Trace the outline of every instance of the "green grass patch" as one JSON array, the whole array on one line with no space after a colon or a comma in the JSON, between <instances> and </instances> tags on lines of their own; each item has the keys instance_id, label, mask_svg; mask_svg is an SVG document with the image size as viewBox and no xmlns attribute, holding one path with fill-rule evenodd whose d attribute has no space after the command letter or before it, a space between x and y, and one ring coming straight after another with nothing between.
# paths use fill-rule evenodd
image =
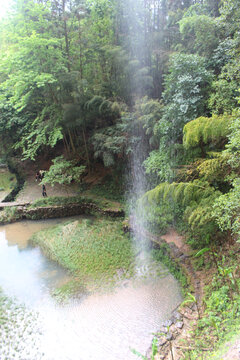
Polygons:
<instances>
[{"instance_id":1,"label":"green grass patch","mask_svg":"<svg viewBox=\"0 0 240 360\"><path fill-rule=\"evenodd\" d=\"M15 175L11 173L7 170L1 170L0 173L0 191L9 192L15 187L17 182L16 179Z\"/></svg>"},{"instance_id":2,"label":"green grass patch","mask_svg":"<svg viewBox=\"0 0 240 360\"><path fill-rule=\"evenodd\" d=\"M121 222L108 219L97 219L93 220L86 220L69 222L44 230L33 235L30 241L31 244L40 246L44 254L71 272L78 281L82 285L101 282L102 280L107 281L111 281L121 270L121 274L125 277L131 276L133 272L134 251L129 236L123 233L121 226Z\"/></svg>"},{"instance_id":3,"label":"green grass patch","mask_svg":"<svg viewBox=\"0 0 240 360\"><path fill-rule=\"evenodd\" d=\"M191 339L183 345L194 350L189 351L184 358L193 360L202 359L207 360L214 359L219 360L223 358L223 354L227 351L225 348L225 343L231 339L235 334L240 332L240 281L238 273L239 269L238 251L230 256L226 257L220 254L218 255L217 259L218 267L212 275L212 280L210 284L205 287L205 291L204 306L205 310L201 318L198 322L196 328L193 332ZM209 352L205 350L209 348Z\"/></svg>"},{"instance_id":4,"label":"green grass patch","mask_svg":"<svg viewBox=\"0 0 240 360\"><path fill-rule=\"evenodd\" d=\"M78 278L73 278L61 286L57 288L52 292L52 296L60 303L62 303L67 302L69 298L74 298L81 299L88 295L88 292L81 282Z\"/></svg>"},{"instance_id":5,"label":"green grass patch","mask_svg":"<svg viewBox=\"0 0 240 360\"><path fill-rule=\"evenodd\" d=\"M31 206L32 208L48 206L62 206L70 204L93 204L103 210L107 209L122 210L122 208L118 207L116 209L116 203L106 199L96 198L90 197L92 196L82 196L64 197L57 196L59 197L50 197L39 199L32 203Z\"/></svg>"},{"instance_id":6,"label":"green grass patch","mask_svg":"<svg viewBox=\"0 0 240 360\"><path fill-rule=\"evenodd\" d=\"M169 244L164 243L160 244L158 249L152 249L151 254L154 260L163 263L168 269L171 274L180 282L182 288L183 296L186 291L187 291L189 284L188 280L186 276L178 263L171 258L170 253L170 249L168 245Z\"/></svg>"},{"instance_id":7,"label":"green grass patch","mask_svg":"<svg viewBox=\"0 0 240 360\"><path fill-rule=\"evenodd\" d=\"M100 184L93 185L87 192L91 195L95 195L99 197L105 198L111 201L117 201L121 203L123 203L124 202L125 186L123 186L123 182L122 177L121 175L113 177L109 175L107 175Z\"/></svg>"},{"instance_id":8,"label":"green grass patch","mask_svg":"<svg viewBox=\"0 0 240 360\"><path fill-rule=\"evenodd\" d=\"M18 211L17 207L13 206L9 207L6 207L4 210L0 211L0 223L6 223L16 221L20 219L21 217L20 213Z\"/></svg>"}]
</instances>

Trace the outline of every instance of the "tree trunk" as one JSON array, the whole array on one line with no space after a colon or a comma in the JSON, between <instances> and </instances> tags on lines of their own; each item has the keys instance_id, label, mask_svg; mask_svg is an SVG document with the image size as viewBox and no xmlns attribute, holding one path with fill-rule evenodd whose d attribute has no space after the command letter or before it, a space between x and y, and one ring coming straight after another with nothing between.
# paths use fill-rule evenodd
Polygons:
<instances>
[{"instance_id":1,"label":"tree trunk","mask_svg":"<svg viewBox=\"0 0 240 360\"><path fill-rule=\"evenodd\" d=\"M66 136L64 133L63 140L64 146L68 155L70 155L70 151L68 143L66 137Z\"/></svg>"},{"instance_id":2,"label":"tree trunk","mask_svg":"<svg viewBox=\"0 0 240 360\"><path fill-rule=\"evenodd\" d=\"M71 70L70 63L70 58L69 43L67 27L67 21L65 11L65 0L62 0L62 4L63 20L64 34L65 42L65 46L67 57L67 64L68 72L72 71Z\"/></svg>"},{"instance_id":3,"label":"tree trunk","mask_svg":"<svg viewBox=\"0 0 240 360\"><path fill-rule=\"evenodd\" d=\"M85 149L87 161L89 173L91 173L90 163L88 150L87 147L86 137L85 135L84 126L82 130L83 136L83 137Z\"/></svg>"},{"instance_id":4,"label":"tree trunk","mask_svg":"<svg viewBox=\"0 0 240 360\"><path fill-rule=\"evenodd\" d=\"M74 154L76 153L76 148L75 148L72 136L71 132L68 128L68 133L70 141L71 146Z\"/></svg>"}]
</instances>

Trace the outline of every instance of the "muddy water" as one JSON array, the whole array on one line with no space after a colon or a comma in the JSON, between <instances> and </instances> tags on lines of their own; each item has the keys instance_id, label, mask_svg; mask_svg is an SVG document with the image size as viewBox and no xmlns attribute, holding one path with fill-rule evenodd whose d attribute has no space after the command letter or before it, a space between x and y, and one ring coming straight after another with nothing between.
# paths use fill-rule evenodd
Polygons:
<instances>
[{"instance_id":1,"label":"muddy water","mask_svg":"<svg viewBox=\"0 0 240 360\"><path fill-rule=\"evenodd\" d=\"M45 258L37 248L28 247L27 241L32 233L62 221L60 220L51 220L47 221L31 221L21 222L0 227L0 285L8 295L15 296L18 301L25 304L27 308L39 314L38 319L42 334L38 343L39 355L31 358L31 354L27 358L18 353L7 359L15 359L74 360L126 360L137 359L130 350L131 347L144 354L150 343L153 333L159 329L161 323L169 317L172 311L181 301L180 289L173 277L168 274L161 278L152 277L139 281L134 280L126 281L116 289L108 293L91 294L79 300L73 300L66 305L58 305L51 296L51 292L60 284L65 281L69 276L65 271ZM4 339L0 338L0 346Z\"/></svg>"}]
</instances>

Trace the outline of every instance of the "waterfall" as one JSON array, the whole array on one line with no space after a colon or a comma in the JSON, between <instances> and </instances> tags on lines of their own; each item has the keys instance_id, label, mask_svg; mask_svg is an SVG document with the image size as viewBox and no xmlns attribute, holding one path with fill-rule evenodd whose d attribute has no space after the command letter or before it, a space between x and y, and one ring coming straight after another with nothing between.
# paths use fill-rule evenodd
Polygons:
<instances>
[{"instance_id":1,"label":"waterfall","mask_svg":"<svg viewBox=\"0 0 240 360\"><path fill-rule=\"evenodd\" d=\"M131 141L131 151L129 158L127 182L128 186L126 202L129 204L129 213L130 225L136 247L145 251L148 247L148 242L142 231L144 223L144 210L139 204L138 200L147 190L147 183L143 161L147 158L149 151L149 144L143 124L135 113L132 117L130 137ZM126 20L126 27L128 30L129 49L131 60L138 64L137 71L135 68L135 73L130 76L132 83L129 84L132 92L132 103L136 104L141 102L141 98L147 94L146 86L143 74L147 74L149 79L147 63L148 63L148 55L146 52L146 39L147 19L150 15L146 11L147 0L125 0Z\"/></svg>"},{"instance_id":2,"label":"waterfall","mask_svg":"<svg viewBox=\"0 0 240 360\"><path fill-rule=\"evenodd\" d=\"M148 148L144 132L139 126L135 126L133 130L134 134L133 135L137 142L134 144L134 148L131 154L129 164L130 171L129 188L129 197L130 207L129 211L130 217L130 226L132 231L135 244L143 250L147 250L147 240L143 233L144 221L144 216L145 212L141 205L138 201L141 196L147 191L147 184L143 162L147 156L147 150Z\"/></svg>"}]
</instances>

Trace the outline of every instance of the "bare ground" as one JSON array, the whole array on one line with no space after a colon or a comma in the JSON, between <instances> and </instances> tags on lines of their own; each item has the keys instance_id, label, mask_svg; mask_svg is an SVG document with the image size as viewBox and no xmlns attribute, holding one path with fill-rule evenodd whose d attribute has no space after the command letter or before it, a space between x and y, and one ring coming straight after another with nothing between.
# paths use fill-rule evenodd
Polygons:
<instances>
[{"instance_id":1,"label":"bare ground","mask_svg":"<svg viewBox=\"0 0 240 360\"><path fill-rule=\"evenodd\" d=\"M26 179L24 187L20 192L17 197L15 201L19 203L23 203L25 202L27 203L32 202L43 197L42 194L42 185L38 182L36 182L35 177L35 172L31 172L26 175ZM66 186L61 185L57 184L53 186L53 187L47 184L45 184L46 188L47 196L65 196L67 197L72 196L76 196L77 194L77 187L75 184Z\"/></svg>"},{"instance_id":2,"label":"bare ground","mask_svg":"<svg viewBox=\"0 0 240 360\"><path fill-rule=\"evenodd\" d=\"M240 358L240 337L233 342L229 342L225 344L226 351L224 355L219 358L219 360L239 360Z\"/></svg>"}]
</instances>

